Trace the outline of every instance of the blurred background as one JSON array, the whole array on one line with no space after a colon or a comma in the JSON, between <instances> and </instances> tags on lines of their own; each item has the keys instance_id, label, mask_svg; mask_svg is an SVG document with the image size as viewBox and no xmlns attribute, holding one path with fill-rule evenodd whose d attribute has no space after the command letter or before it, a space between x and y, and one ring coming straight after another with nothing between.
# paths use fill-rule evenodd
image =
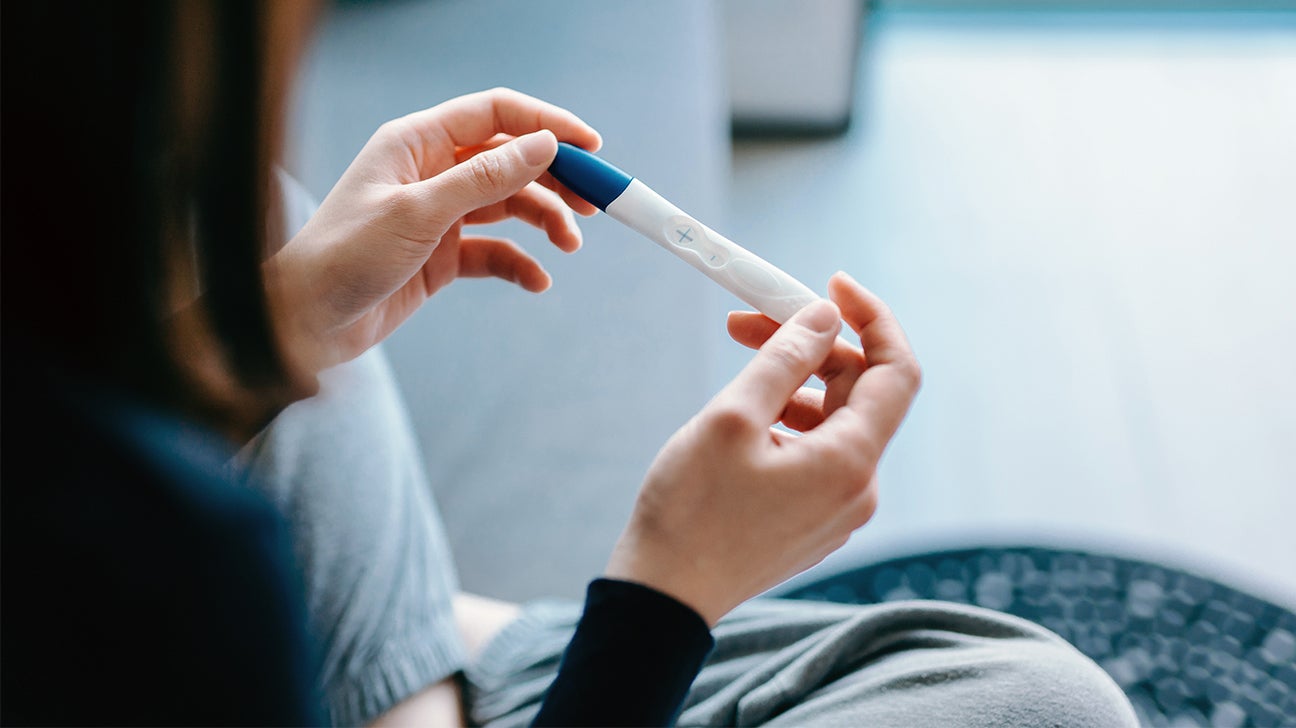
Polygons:
<instances>
[{"instance_id":1,"label":"blurred background","mask_svg":"<svg viewBox=\"0 0 1296 728\"><path fill-rule=\"evenodd\" d=\"M845 269L892 304L925 367L925 388L883 463L881 509L844 549L787 587L892 555L979 543L1039 543L1114 551L1188 568L1283 604L1296 606L1296 293L1296 9L1291 2L891 2L760 0L391 0L333 5L304 66L293 113L289 170L321 199L379 123L462 93L504 84L569 108L603 132L604 155L695 216L821 291L832 272ZM600 570L632 506L641 477L663 441L744 365L750 354L725 336L724 314L742 304L664 251L603 215L584 221L585 249L567 257L521 226L500 227L537 254L556 279L551 291L536 297L495 281L462 281L436 297L386 345L403 389L466 589L505 599L577 595Z\"/></svg>"}]
</instances>

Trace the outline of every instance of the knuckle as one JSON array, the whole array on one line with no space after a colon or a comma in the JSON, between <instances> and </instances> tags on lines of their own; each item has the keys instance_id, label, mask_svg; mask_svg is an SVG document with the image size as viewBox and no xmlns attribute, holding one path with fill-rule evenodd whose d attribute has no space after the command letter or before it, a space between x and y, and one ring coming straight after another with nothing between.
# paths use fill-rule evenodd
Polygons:
<instances>
[{"instance_id":1,"label":"knuckle","mask_svg":"<svg viewBox=\"0 0 1296 728\"><path fill-rule=\"evenodd\" d=\"M876 472L875 468L868 465L864 460L845 453L841 453L826 465L832 471L824 480L833 486L832 490L839 498L842 505L849 508L870 490Z\"/></svg>"},{"instance_id":2,"label":"knuckle","mask_svg":"<svg viewBox=\"0 0 1296 728\"><path fill-rule=\"evenodd\" d=\"M825 381L830 381L842 377L852 381L858 378L864 369L862 362L853 357L848 359L835 356L831 356L820 368L820 376Z\"/></svg>"},{"instance_id":3,"label":"knuckle","mask_svg":"<svg viewBox=\"0 0 1296 728\"><path fill-rule=\"evenodd\" d=\"M881 459L884 444L880 444L871 439L863 439L853 447L849 449L849 453L852 465L861 472L871 478Z\"/></svg>"},{"instance_id":4,"label":"knuckle","mask_svg":"<svg viewBox=\"0 0 1296 728\"><path fill-rule=\"evenodd\" d=\"M842 529L833 536L829 543L830 553L837 551L846 545L850 538L851 534L851 530Z\"/></svg>"},{"instance_id":5,"label":"knuckle","mask_svg":"<svg viewBox=\"0 0 1296 728\"><path fill-rule=\"evenodd\" d=\"M803 337L792 336L772 337L762 349L767 359L778 368L792 370L800 369L805 367L810 358L809 346Z\"/></svg>"},{"instance_id":6,"label":"knuckle","mask_svg":"<svg viewBox=\"0 0 1296 728\"><path fill-rule=\"evenodd\" d=\"M373 139L383 142L395 142L404 138L406 131L409 127L409 123L404 117L389 120L381 124L375 131L373 135Z\"/></svg>"},{"instance_id":7,"label":"knuckle","mask_svg":"<svg viewBox=\"0 0 1296 728\"><path fill-rule=\"evenodd\" d=\"M706 429L714 436L723 440L733 440L745 438L752 432L755 426L751 419L744 412L732 407L718 407L708 412L705 419Z\"/></svg>"},{"instance_id":8,"label":"knuckle","mask_svg":"<svg viewBox=\"0 0 1296 728\"><path fill-rule=\"evenodd\" d=\"M820 368L819 373L821 377L824 381L829 381L835 379L848 371L846 366L843 362L831 356Z\"/></svg>"},{"instance_id":9,"label":"knuckle","mask_svg":"<svg viewBox=\"0 0 1296 728\"><path fill-rule=\"evenodd\" d=\"M921 388L923 376L920 366L915 358L909 357L904 360L900 367L900 370L905 379L907 385L912 392L916 392Z\"/></svg>"},{"instance_id":10,"label":"knuckle","mask_svg":"<svg viewBox=\"0 0 1296 728\"><path fill-rule=\"evenodd\" d=\"M849 434L833 444L835 454L842 466L871 471L876 465L880 456L880 448L868 434L870 430L869 424L861 413L851 407L842 407L832 415L847 422Z\"/></svg>"},{"instance_id":11,"label":"knuckle","mask_svg":"<svg viewBox=\"0 0 1296 728\"><path fill-rule=\"evenodd\" d=\"M477 192L485 196L491 195L505 185L508 178L506 166L498 154L483 153L472 157L469 161L470 178L475 186Z\"/></svg>"},{"instance_id":12,"label":"knuckle","mask_svg":"<svg viewBox=\"0 0 1296 728\"><path fill-rule=\"evenodd\" d=\"M524 101L528 96L513 88L499 84L480 93L493 104L500 105L516 105Z\"/></svg>"},{"instance_id":13,"label":"knuckle","mask_svg":"<svg viewBox=\"0 0 1296 728\"><path fill-rule=\"evenodd\" d=\"M397 135L397 119L390 119L382 123L373 131L373 135L378 139L389 139L389 137Z\"/></svg>"},{"instance_id":14,"label":"knuckle","mask_svg":"<svg viewBox=\"0 0 1296 728\"><path fill-rule=\"evenodd\" d=\"M385 191L381 205L383 216L390 220L399 224L409 223L415 216L416 211L419 207L417 195L406 185L396 185Z\"/></svg>"},{"instance_id":15,"label":"knuckle","mask_svg":"<svg viewBox=\"0 0 1296 728\"><path fill-rule=\"evenodd\" d=\"M853 528L859 528L872 519L877 511L879 503L878 489L871 480L852 502L848 516Z\"/></svg>"},{"instance_id":16,"label":"knuckle","mask_svg":"<svg viewBox=\"0 0 1296 728\"><path fill-rule=\"evenodd\" d=\"M872 471L861 471L853 468L846 477L841 477L837 482L838 487L836 491L839 498L839 504L849 512L857 504L862 493L866 492L872 477Z\"/></svg>"},{"instance_id":17,"label":"knuckle","mask_svg":"<svg viewBox=\"0 0 1296 728\"><path fill-rule=\"evenodd\" d=\"M874 476L878 462L875 449L870 442L844 443L836 445L820 456L832 474L830 480L838 485L843 496L852 498L868 486Z\"/></svg>"},{"instance_id":18,"label":"knuckle","mask_svg":"<svg viewBox=\"0 0 1296 728\"><path fill-rule=\"evenodd\" d=\"M435 239L444 231L444 223L433 209L429 209L421 193L411 186L397 185L383 190L375 201L373 222L383 229L395 234L399 239L417 243L425 243Z\"/></svg>"}]
</instances>

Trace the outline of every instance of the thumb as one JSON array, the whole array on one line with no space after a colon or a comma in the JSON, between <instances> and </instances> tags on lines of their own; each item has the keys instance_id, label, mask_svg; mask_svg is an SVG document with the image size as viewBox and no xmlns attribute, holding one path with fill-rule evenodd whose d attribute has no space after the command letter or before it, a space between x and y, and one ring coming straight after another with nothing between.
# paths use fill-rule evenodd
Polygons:
<instances>
[{"instance_id":1,"label":"thumb","mask_svg":"<svg viewBox=\"0 0 1296 728\"><path fill-rule=\"evenodd\" d=\"M791 397L829 355L840 327L840 311L832 302L820 300L807 305L770 336L751 361L716 397L710 405L726 410L740 411L766 425L775 422Z\"/></svg>"},{"instance_id":2,"label":"thumb","mask_svg":"<svg viewBox=\"0 0 1296 728\"><path fill-rule=\"evenodd\" d=\"M504 200L518 192L545 172L556 155L557 143L555 135L547 128L519 137L497 147L482 152L419 184L424 187L425 198L431 202L425 218L426 222L435 226L437 230L446 230L456 221L474 210Z\"/></svg>"}]
</instances>

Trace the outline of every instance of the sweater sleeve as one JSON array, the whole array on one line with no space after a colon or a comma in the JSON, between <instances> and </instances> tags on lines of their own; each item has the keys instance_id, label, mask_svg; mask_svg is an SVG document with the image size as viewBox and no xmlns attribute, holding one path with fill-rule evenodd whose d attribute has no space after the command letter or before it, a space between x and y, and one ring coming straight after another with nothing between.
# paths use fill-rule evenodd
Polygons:
<instances>
[{"instance_id":1,"label":"sweater sleeve","mask_svg":"<svg viewBox=\"0 0 1296 728\"><path fill-rule=\"evenodd\" d=\"M565 653L557 676L549 689L533 725L541 726L628 725L671 725L676 720L691 685L715 643L706 624L696 612L672 598L646 586L618 580L596 579L589 585L582 618Z\"/></svg>"}]
</instances>

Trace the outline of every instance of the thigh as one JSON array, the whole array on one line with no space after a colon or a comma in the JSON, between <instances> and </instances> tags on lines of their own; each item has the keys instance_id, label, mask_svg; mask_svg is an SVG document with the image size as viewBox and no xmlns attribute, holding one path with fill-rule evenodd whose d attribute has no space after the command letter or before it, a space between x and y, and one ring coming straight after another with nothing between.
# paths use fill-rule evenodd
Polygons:
<instances>
[{"instance_id":1,"label":"thigh","mask_svg":"<svg viewBox=\"0 0 1296 728\"><path fill-rule=\"evenodd\" d=\"M322 645L321 687L335 724L361 725L411 695L461 669L465 657L453 617L452 598L457 588L453 564L408 417L383 351L377 347L353 361L324 372L319 394L289 407L239 455L253 473L253 482L270 494L288 516L297 557L304 576L312 625Z\"/></svg>"},{"instance_id":2,"label":"thigh","mask_svg":"<svg viewBox=\"0 0 1296 728\"><path fill-rule=\"evenodd\" d=\"M298 560L305 578L312 627L321 641L321 690L335 725L360 725L461 669L465 659L452 608L457 579L441 520L435 505L411 422L381 345L352 361L321 373L319 394L289 407L239 453L240 464L250 469L253 482L268 493L288 516ZM299 231L318 207L304 187L283 170L275 171L282 212L284 240Z\"/></svg>"},{"instance_id":3,"label":"thigh","mask_svg":"<svg viewBox=\"0 0 1296 728\"><path fill-rule=\"evenodd\" d=\"M791 725L966 726L1039 725L1136 726L1128 700L1100 668L1047 630L1009 615L963 605L926 601L864 606L759 598L736 610L715 628L716 648L694 684L680 719L680 725ZM544 603L532 606L487 649L483 661L468 668L470 714L480 725L525 725L536 710L580 614L577 604Z\"/></svg>"},{"instance_id":4,"label":"thigh","mask_svg":"<svg viewBox=\"0 0 1296 728\"><path fill-rule=\"evenodd\" d=\"M937 601L913 601L861 606L815 604L812 608L795 601L771 600L760 614L745 618L730 631L716 635L741 646L717 651L713 677L703 674L680 722L685 725L856 725L909 727L926 726L1135 726L1134 714L1121 690L1097 665L1048 630L1012 616L980 608ZM737 657L741 666L725 665Z\"/></svg>"}]
</instances>

